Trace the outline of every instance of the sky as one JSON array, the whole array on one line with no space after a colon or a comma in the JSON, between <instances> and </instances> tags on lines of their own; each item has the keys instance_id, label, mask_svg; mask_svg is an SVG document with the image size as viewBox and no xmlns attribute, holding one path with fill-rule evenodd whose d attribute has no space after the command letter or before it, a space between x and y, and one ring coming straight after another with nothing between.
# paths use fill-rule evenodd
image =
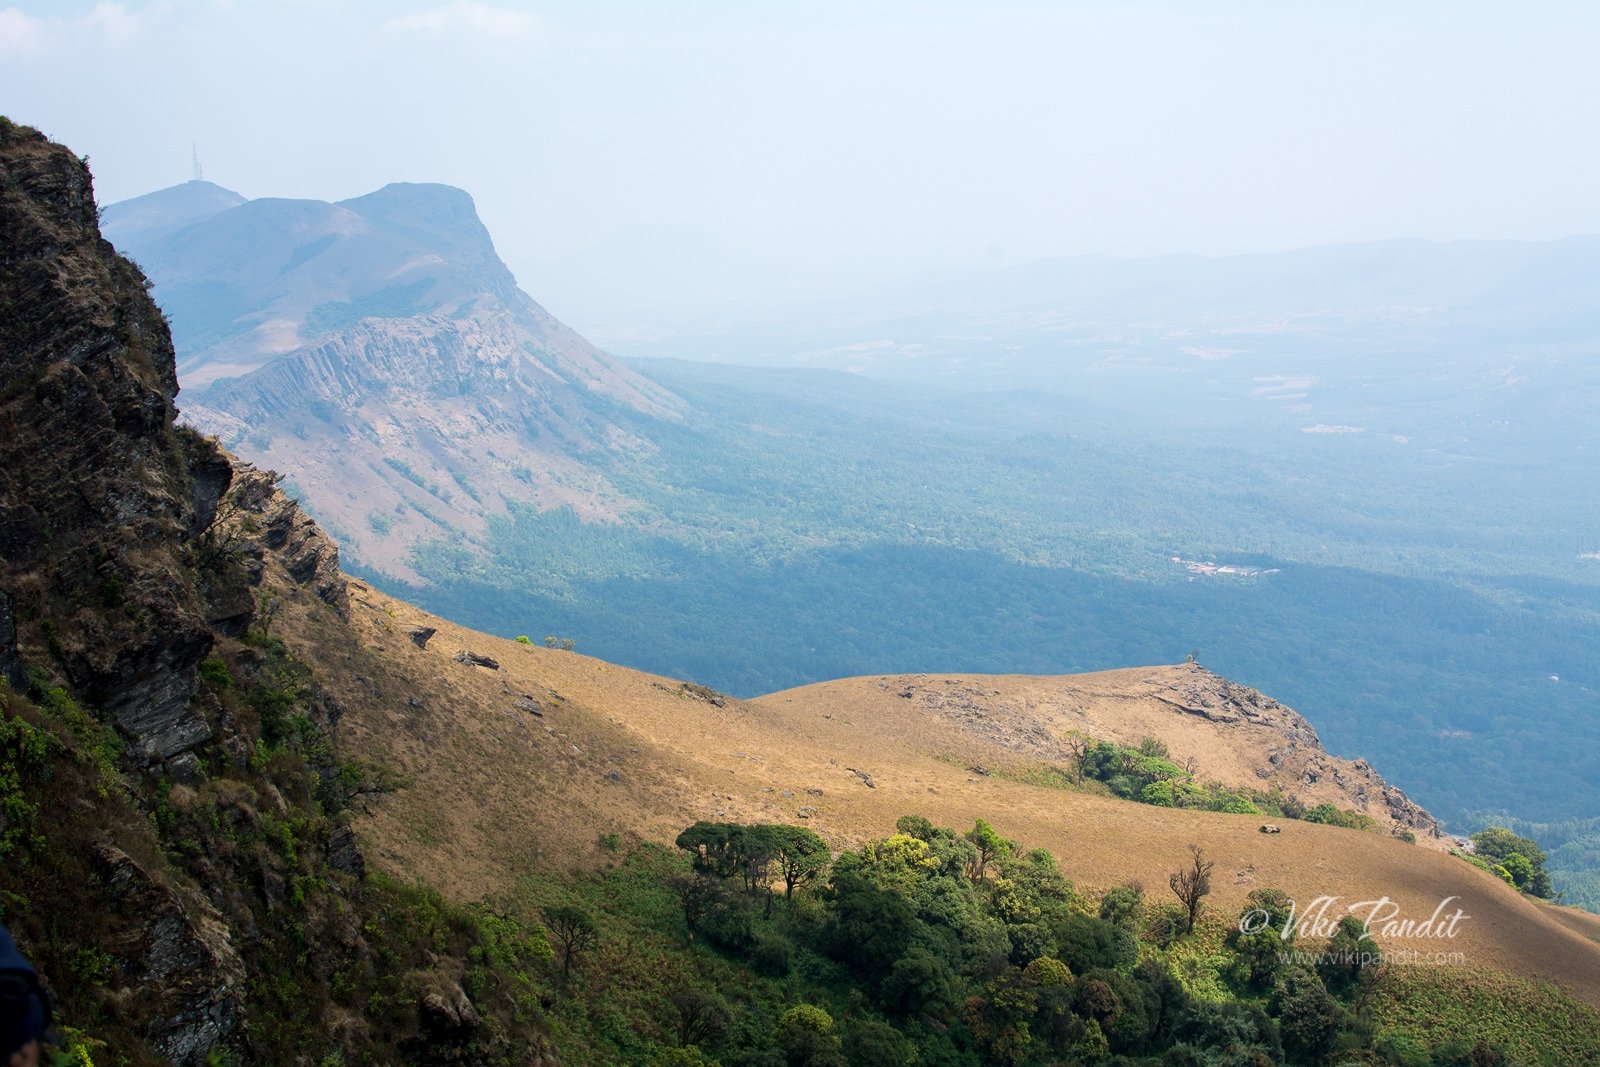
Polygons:
<instances>
[{"instance_id":1,"label":"sky","mask_svg":"<svg viewBox=\"0 0 1600 1067\"><path fill-rule=\"evenodd\" d=\"M1228 254L1397 237L1547 239L1600 230L1600 4L1540 2L1183 2L521 3L510 0L172 0L0 3L0 110L89 156L103 204L188 180L196 146L206 178L246 195L345 199L396 181L439 181L466 188L523 288L577 328L605 336L659 318L686 322L935 268L1009 264L1060 255Z\"/></svg>"}]
</instances>

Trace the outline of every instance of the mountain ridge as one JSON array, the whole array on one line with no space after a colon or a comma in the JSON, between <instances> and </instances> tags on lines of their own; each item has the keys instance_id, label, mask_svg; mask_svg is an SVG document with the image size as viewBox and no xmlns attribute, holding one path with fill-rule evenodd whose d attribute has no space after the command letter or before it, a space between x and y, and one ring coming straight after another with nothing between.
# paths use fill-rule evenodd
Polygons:
<instances>
[{"instance_id":1,"label":"mountain ridge","mask_svg":"<svg viewBox=\"0 0 1600 1067\"><path fill-rule=\"evenodd\" d=\"M194 221L181 192L108 208L109 231L154 276L156 296L173 305L187 420L309 490L319 514L363 564L409 579L408 553L421 541L459 530L470 548L491 521L515 508L568 508L593 518L612 518L630 505L603 473L606 456L648 447L632 428L634 419L674 421L683 404L667 391L606 357L517 288L466 192L440 184L393 183L371 193L335 203L306 200L254 199ZM164 200L179 202L181 222L164 230L148 221ZM118 226L143 211L144 230Z\"/></svg>"}]
</instances>

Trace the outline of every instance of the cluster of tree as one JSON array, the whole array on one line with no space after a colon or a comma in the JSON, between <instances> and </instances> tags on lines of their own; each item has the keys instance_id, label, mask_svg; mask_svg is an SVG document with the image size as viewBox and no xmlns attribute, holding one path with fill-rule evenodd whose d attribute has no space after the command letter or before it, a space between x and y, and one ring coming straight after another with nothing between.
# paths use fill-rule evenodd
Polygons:
<instances>
[{"instance_id":1,"label":"cluster of tree","mask_svg":"<svg viewBox=\"0 0 1600 1067\"><path fill-rule=\"evenodd\" d=\"M691 871L671 880L690 941L720 951L769 979L801 969L813 979L804 1003L791 1004L764 1033L730 1026L727 1002L688 991L674 997L674 1025L680 1047L660 1052L655 1064L826 1067L848 1064L1008 1065L1120 1062L1181 1065L1320 1063L1338 1050L1371 1062L1412 1062L1380 1058L1367 1006L1385 973L1380 951L1353 917L1342 922L1331 940L1299 954L1290 900L1280 890L1258 890L1223 944L1226 1000L1198 999L1176 974L1175 959L1193 938L1221 938L1214 921L1205 935L1199 928L1211 887L1212 864L1197 847L1169 880L1174 900L1149 902L1138 885L1116 887L1094 902L1064 877L1048 851L1023 848L980 820L965 834L907 815L894 835L832 858L820 836L802 827L699 822L676 841L691 859ZM774 907L781 884L786 906ZM1420 1064L1435 1062L1424 1047Z\"/></svg>"},{"instance_id":2,"label":"cluster of tree","mask_svg":"<svg viewBox=\"0 0 1600 1067\"><path fill-rule=\"evenodd\" d=\"M1286 811L1286 816L1303 818L1305 821L1361 830L1373 830L1377 824L1370 816L1348 809L1340 809L1330 803L1321 803L1299 815L1291 815Z\"/></svg>"},{"instance_id":3,"label":"cluster of tree","mask_svg":"<svg viewBox=\"0 0 1600 1067\"><path fill-rule=\"evenodd\" d=\"M1554 892L1553 900L1600 913L1600 817L1576 818L1542 822L1519 818L1502 811L1473 813L1465 820L1469 826L1479 828L1500 827L1534 841L1548 854L1545 864Z\"/></svg>"},{"instance_id":4,"label":"cluster of tree","mask_svg":"<svg viewBox=\"0 0 1600 1067\"><path fill-rule=\"evenodd\" d=\"M1492 826L1471 836L1475 850L1470 854L1457 853L1477 865L1495 874L1525 893L1547 899L1554 894L1552 882L1546 867L1547 855L1536 842L1502 827Z\"/></svg>"},{"instance_id":5,"label":"cluster of tree","mask_svg":"<svg viewBox=\"0 0 1600 1067\"><path fill-rule=\"evenodd\" d=\"M1156 738L1144 738L1136 748L1078 734L1067 741L1071 776L1078 784L1088 780L1102 782L1113 795L1157 806L1195 809L1240 814L1262 814L1365 830L1375 829L1376 821L1364 814L1325 803L1309 808L1294 797L1275 792L1228 788L1218 783L1197 780L1193 758L1181 765L1173 761L1167 745Z\"/></svg>"}]
</instances>

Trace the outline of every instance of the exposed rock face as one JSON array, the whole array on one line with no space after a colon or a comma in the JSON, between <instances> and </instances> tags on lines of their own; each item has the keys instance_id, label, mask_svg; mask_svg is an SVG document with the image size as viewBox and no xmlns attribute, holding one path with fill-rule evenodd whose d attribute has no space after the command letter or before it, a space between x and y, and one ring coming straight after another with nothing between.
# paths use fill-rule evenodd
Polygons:
<instances>
[{"instance_id":1,"label":"exposed rock face","mask_svg":"<svg viewBox=\"0 0 1600 1067\"><path fill-rule=\"evenodd\" d=\"M206 607L194 582L188 579L185 545L202 521L186 452L208 449L173 432L176 379L173 350L166 323L147 295L144 277L99 237L89 172L83 163L30 129L0 124L0 308L0 537L0 588L9 592L20 623L23 655L57 661L77 689L112 713L137 755L162 760L206 738L208 728L188 707L196 689L195 666L212 645Z\"/></svg>"},{"instance_id":2,"label":"exposed rock face","mask_svg":"<svg viewBox=\"0 0 1600 1067\"><path fill-rule=\"evenodd\" d=\"M282 476L236 461L236 480L226 502L231 508L226 524L233 549L247 557L246 570L258 585L263 572L268 550L275 554L289 575L298 583L305 586L346 620L349 616L348 584L339 567L339 548L294 501L277 488Z\"/></svg>"},{"instance_id":3,"label":"exposed rock face","mask_svg":"<svg viewBox=\"0 0 1600 1067\"><path fill-rule=\"evenodd\" d=\"M335 1006L332 972L354 962L366 980L374 954L363 925L365 860L347 820L353 798L382 793L381 770L344 762L336 742L344 704L306 666L291 642L317 639L271 623L285 602L327 636L348 635L349 597L335 545L278 486L279 476L235 461L214 442L174 425L176 380L171 339L140 272L100 238L86 165L37 133L0 119L0 675L20 687L24 663L49 675L46 699L5 698L4 711L52 738L40 765L29 764L21 786L36 825L0 868L6 899L33 902L6 917L62 997L64 1023L91 1020L120 1059L187 1066L240 1057L246 1062L324 1062L304 1042L332 1038L341 1053L378 1062L438 1062L369 1050L401 1039L367 1026L371 1000L354 992ZM492 1043L514 1056L499 1003L471 1004L459 987L462 964L420 945L410 965L445 982L433 1016L423 1004L405 1026L433 1027L460 1046L454 1062L484 1062L477 1050ZM118 765L108 733L87 716L115 726L126 742ZM520 1042L545 1056L540 1028L528 1027ZM287 965L286 992L257 984Z\"/></svg>"},{"instance_id":4,"label":"exposed rock face","mask_svg":"<svg viewBox=\"0 0 1600 1067\"><path fill-rule=\"evenodd\" d=\"M1314 728L1298 712L1261 693L1194 666L1191 673L1192 681L1174 685L1171 693L1156 696L1177 710L1223 724L1249 723L1275 730L1284 740L1269 751L1266 767L1258 768L1257 775L1264 780L1288 778L1286 792L1296 793L1295 785L1308 786L1328 778L1349 798L1354 809L1380 818L1396 827L1437 839L1441 834L1437 820L1398 788L1387 784L1365 759L1345 760L1327 754Z\"/></svg>"},{"instance_id":5,"label":"exposed rock face","mask_svg":"<svg viewBox=\"0 0 1600 1067\"><path fill-rule=\"evenodd\" d=\"M107 844L97 851L97 871L120 916L137 920L126 928L114 951L119 974L134 996L157 999L148 1035L153 1046L172 1063L184 1067L206 1063L207 1054L236 1027L243 1012L245 968L230 942L228 929L218 912L198 896L187 899L159 882L123 851Z\"/></svg>"},{"instance_id":6,"label":"exposed rock face","mask_svg":"<svg viewBox=\"0 0 1600 1067\"><path fill-rule=\"evenodd\" d=\"M327 858L330 867L350 875L359 882L365 878L366 870L365 858L359 849L354 833L348 824L341 824L330 832L327 848Z\"/></svg>"},{"instance_id":7,"label":"exposed rock face","mask_svg":"<svg viewBox=\"0 0 1600 1067\"><path fill-rule=\"evenodd\" d=\"M419 1012L425 1028L434 1039L459 1040L462 1035L482 1026L482 1020L471 1001L458 983L451 982L424 993L419 1001Z\"/></svg>"},{"instance_id":8,"label":"exposed rock face","mask_svg":"<svg viewBox=\"0 0 1600 1067\"><path fill-rule=\"evenodd\" d=\"M1365 760L1345 760L1327 753L1312 725L1290 707L1193 664L1156 670L1151 676L1117 690L1113 698L1090 689L1081 691L1043 679L965 679L923 675L883 678L877 685L901 700L910 701L930 717L1000 750L1048 762L1066 763L1064 744L1070 732L1136 746L1145 734L1171 742L1175 760L1199 753L1195 769L1200 778L1218 778L1233 788L1278 789L1313 806L1326 801L1373 816L1386 830L1411 830L1419 839L1438 840L1438 820L1381 777Z\"/></svg>"},{"instance_id":9,"label":"exposed rock face","mask_svg":"<svg viewBox=\"0 0 1600 1067\"><path fill-rule=\"evenodd\" d=\"M5 593L0 592L0 678L16 689L21 689L24 684L24 676L17 647L14 615L10 599Z\"/></svg>"},{"instance_id":10,"label":"exposed rock face","mask_svg":"<svg viewBox=\"0 0 1600 1067\"><path fill-rule=\"evenodd\" d=\"M458 543L470 552L491 516L506 515L513 504L572 508L585 518L612 519L628 505L594 460L649 447L635 431L637 419L675 418L682 402L595 348L518 289L464 191L440 185L399 184L341 203L234 199L225 191L193 183L107 208L107 233L149 269L174 322L187 396L186 419L251 459L283 471L305 491L308 506L365 563L409 579L410 548L445 531L469 534Z\"/></svg>"}]
</instances>

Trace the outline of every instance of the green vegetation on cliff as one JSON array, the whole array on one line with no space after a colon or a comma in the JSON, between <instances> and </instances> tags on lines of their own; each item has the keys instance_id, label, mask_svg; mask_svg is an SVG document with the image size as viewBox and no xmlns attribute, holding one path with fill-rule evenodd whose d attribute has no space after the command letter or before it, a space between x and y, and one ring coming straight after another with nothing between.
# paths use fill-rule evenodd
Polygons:
<instances>
[{"instance_id":1,"label":"green vegetation on cliff","mask_svg":"<svg viewBox=\"0 0 1600 1067\"><path fill-rule=\"evenodd\" d=\"M428 888L368 874L343 817L347 805L394 786L377 768L347 761L338 754L318 687L272 639L226 643L206 673L204 699L237 743L202 748L200 766L183 780L124 769L120 739L40 670L24 696L0 684L0 808L4 813L5 864L0 864L0 918L14 931L53 990L75 1064L289 1063L307 1055L317 1064L421 1062L527 1063L545 1047L534 973L552 955L541 928L483 907L453 907Z\"/></svg>"}]
</instances>

